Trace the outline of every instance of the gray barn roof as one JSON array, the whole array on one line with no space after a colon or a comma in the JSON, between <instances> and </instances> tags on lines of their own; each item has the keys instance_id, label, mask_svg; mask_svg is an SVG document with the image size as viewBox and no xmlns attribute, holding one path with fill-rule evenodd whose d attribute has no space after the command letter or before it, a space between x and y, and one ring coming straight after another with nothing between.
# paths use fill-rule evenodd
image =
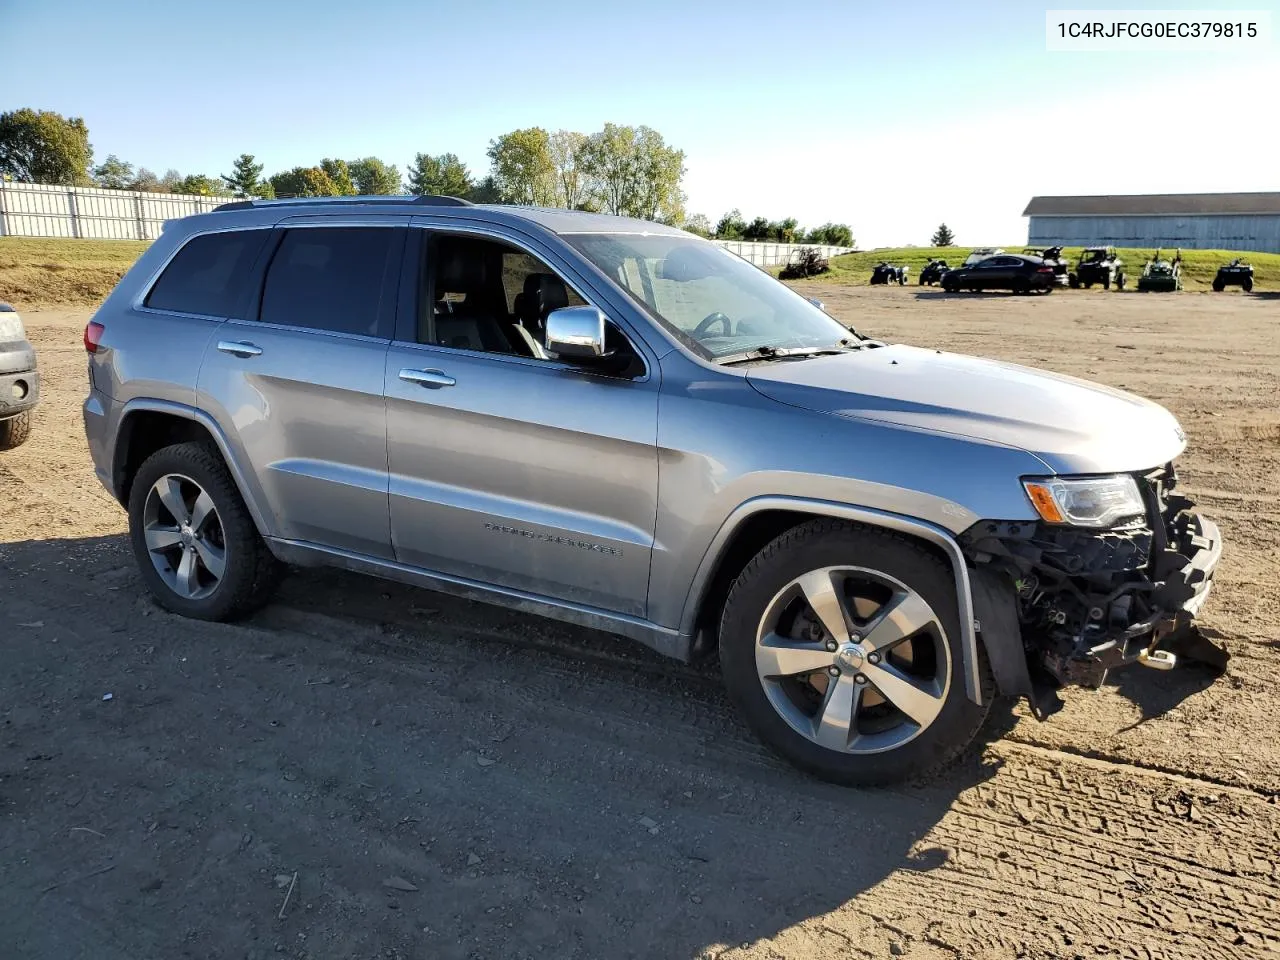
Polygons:
<instances>
[{"instance_id":1,"label":"gray barn roof","mask_svg":"<svg viewBox=\"0 0 1280 960\"><path fill-rule=\"evenodd\" d=\"M1280 214L1280 192L1241 193L1160 194L1138 195L1056 196L1032 197L1022 216L1104 216L1260 214Z\"/></svg>"}]
</instances>

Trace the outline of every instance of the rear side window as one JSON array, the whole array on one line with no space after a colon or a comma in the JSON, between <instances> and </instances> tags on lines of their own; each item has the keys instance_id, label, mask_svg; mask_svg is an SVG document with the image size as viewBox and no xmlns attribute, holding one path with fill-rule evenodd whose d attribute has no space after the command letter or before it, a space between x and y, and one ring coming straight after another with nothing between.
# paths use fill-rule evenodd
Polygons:
<instances>
[{"instance_id":1,"label":"rear side window","mask_svg":"<svg viewBox=\"0 0 1280 960\"><path fill-rule=\"evenodd\" d=\"M306 327L325 331L373 336L378 334L378 321L389 265L389 255L397 235L395 229L375 227L296 228L286 231L268 269L264 285L259 320L266 323Z\"/></svg>"},{"instance_id":2,"label":"rear side window","mask_svg":"<svg viewBox=\"0 0 1280 960\"><path fill-rule=\"evenodd\" d=\"M244 295L251 267L267 235L266 230L241 230L196 236L185 244L170 262L147 296L145 305L151 309L218 317L229 317L236 313Z\"/></svg>"}]
</instances>

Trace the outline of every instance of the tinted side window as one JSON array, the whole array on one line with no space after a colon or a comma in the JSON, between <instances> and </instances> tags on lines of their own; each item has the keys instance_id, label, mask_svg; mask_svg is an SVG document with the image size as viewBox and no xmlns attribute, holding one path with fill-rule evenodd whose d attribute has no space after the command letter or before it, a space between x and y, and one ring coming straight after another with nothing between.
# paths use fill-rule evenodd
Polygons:
<instances>
[{"instance_id":1,"label":"tinted side window","mask_svg":"<svg viewBox=\"0 0 1280 960\"><path fill-rule=\"evenodd\" d=\"M220 317L232 316L242 302L250 269L269 231L263 230L245 230L210 234L195 237L185 244L170 262L148 294L145 305L153 309Z\"/></svg>"},{"instance_id":2,"label":"tinted side window","mask_svg":"<svg viewBox=\"0 0 1280 960\"><path fill-rule=\"evenodd\" d=\"M259 319L266 323L307 327L326 331L376 336L380 307L386 284L389 255L396 237L396 229L376 227L295 228L286 231L274 255L266 275Z\"/></svg>"}]
</instances>

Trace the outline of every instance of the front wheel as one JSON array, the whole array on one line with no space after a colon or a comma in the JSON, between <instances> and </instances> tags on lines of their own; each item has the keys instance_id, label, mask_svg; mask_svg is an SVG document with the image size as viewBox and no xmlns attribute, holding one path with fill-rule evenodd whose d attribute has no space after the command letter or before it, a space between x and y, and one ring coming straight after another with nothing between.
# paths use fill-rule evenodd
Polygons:
<instances>
[{"instance_id":1,"label":"front wheel","mask_svg":"<svg viewBox=\"0 0 1280 960\"><path fill-rule=\"evenodd\" d=\"M871 785L927 776L957 759L981 729L990 706L976 706L965 692L963 656L953 575L943 560L908 539L834 520L818 519L791 529L764 548L739 575L729 594L720 626L720 655L726 687L752 729L775 751L798 767L832 782ZM992 681L984 659L978 664L986 705L991 703Z\"/></svg>"},{"instance_id":2,"label":"front wheel","mask_svg":"<svg viewBox=\"0 0 1280 960\"><path fill-rule=\"evenodd\" d=\"M1242 288L1246 293L1252 291L1253 287L1253 282L1252 278L1246 277L1242 282Z\"/></svg>"},{"instance_id":3,"label":"front wheel","mask_svg":"<svg viewBox=\"0 0 1280 960\"><path fill-rule=\"evenodd\" d=\"M31 415L30 410L9 418L0 422L0 451L12 449L22 444L29 438L31 431Z\"/></svg>"},{"instance_id":4,"label":"front wheel","mask_svg":"<svg viewBox=\"0 0 1280 960\"><path fill-rule=\"evenodd\" d=\"M264 543L217 449L201 443L184 443L162 448L143 462L133 479L128 505L130 537L142 578L159 605L176 613L196 619L226 621L249 615L267 602L279 578L281 567Z\"/></svg>"}]
</instances>

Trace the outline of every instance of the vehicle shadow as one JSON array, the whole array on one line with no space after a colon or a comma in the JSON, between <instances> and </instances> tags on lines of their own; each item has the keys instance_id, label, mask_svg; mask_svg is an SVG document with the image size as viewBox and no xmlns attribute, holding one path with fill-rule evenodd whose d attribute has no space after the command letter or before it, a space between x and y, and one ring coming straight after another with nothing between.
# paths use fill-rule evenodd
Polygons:
<instances>
[{"instance_id":1,"label":"vehicle shadow","mask_svg":"<svg viewBox=\"0 0 1280 960\"><path fill-rule=\"evenodd\" d=\"M962 795L997 772L973 750L949 772L927 783L877 789L843 788L815 781L772 757L743 728L710 668L686 668L605 635L390 583L329 570L294 572L270 607L241 625L212 624L173 617L144 597L124 536L0 543L0 626L12 669L0 672L8 740L0 751L0 808L26 826L8 844L9 861L31 866L0 872L0 927L30 955L106 958L178 954L195 941L206 955L267 956L276 944L305 936L310 955L534 956L692 957L764 938L834 912L901 871L928 872L949 865L957 853L935 830ZM887 954L896 934L862 911L847 911L816 934L840 954L856 939L873 955ZM998 738L1014 724L1013 711L1001 703L982 738ZM301 885L286 918L279 876ZM68 850L68 835L89 846Z\"/></svg>"},{"instance_id":2,"label":"vehicle shadow","mask_svg":"<svg viewBox=\"0 0 1280 960\"><path fill-rule=\"evenodd\" d=\"M1224 675L1229 655L1219 643L1225 637L1210 628L1197 628L1183 641L1171 645L1180 660L1174 670L1164 671L1144 669L1135 665L1114 672L1108 676L1108 684L1139 708L1142 717L1128 729L1165 714L1193 696L1214 685Z\"/></svg>"}]
</instances>

